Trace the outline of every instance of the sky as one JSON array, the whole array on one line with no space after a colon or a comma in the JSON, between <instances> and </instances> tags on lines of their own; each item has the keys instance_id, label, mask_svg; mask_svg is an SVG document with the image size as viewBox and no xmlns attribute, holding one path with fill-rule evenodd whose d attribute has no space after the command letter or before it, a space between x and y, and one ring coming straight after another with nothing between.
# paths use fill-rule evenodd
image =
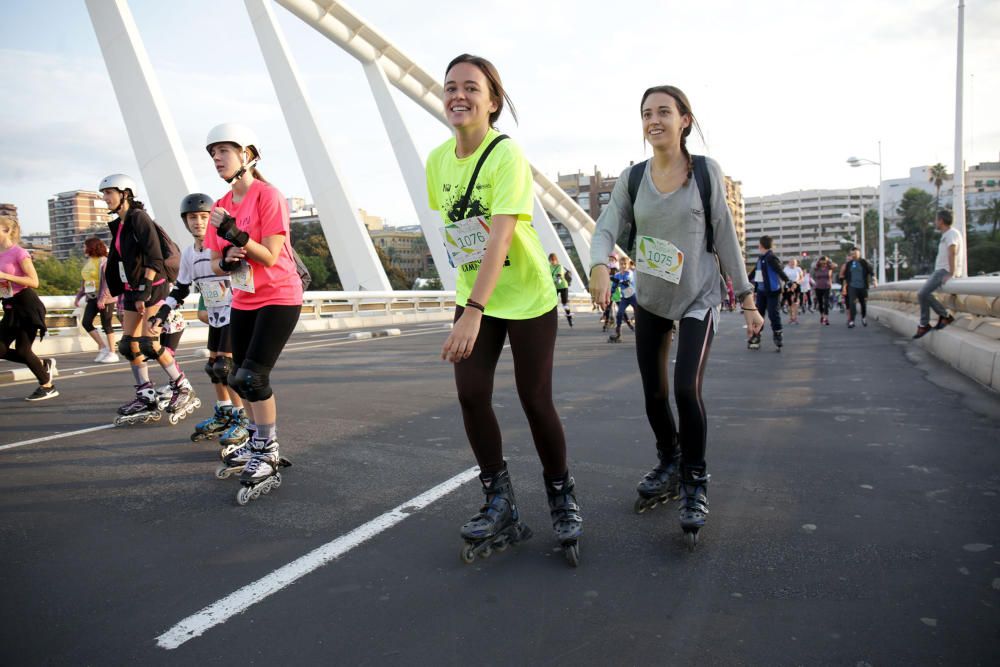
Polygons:
<instances>
[{"instance_id":1,"label":"sky","mask_svg":"<svg viewBox=\"0 0 1000 667\"><path fill-rule=\"evenodd\" d=\"M852 155L875 160L881 140L884 179L906 177L911 167L942 162L952 173L954 160L957 1L951 0L803 0L605 1L356 0L348 5L432 75L443 77L448 60L463 51L485 56L496 64L520 115L517 125L506 113L497 125L521 144L532 163L551 177L579 171L613 174L651 154L642 142L639 107L642 91L652 85L671 83L687 92L706 139L692 142L694 152L708 152L750 197L804 189L877 186L877 168L850 168L845 160ZM142 181L84 0L5 0L0 7L4 36L0 51L0 201L17 204L24 233L48 231L47 199L61 191L95 188L103 176L122 171L139 182L139 198L156 185ZM223 121L241 121L256 130L262 154L261 171L286 195L312 200L242 1L238 0L131 0L130 7L201 191L220 196L226 191L203 147L208 129ZM274 6L329 147L354 203L398 226L418 222L359 62L278 5ZM965 32L965 164L1000 160L1000 1L967 0ZM423 155L448 138L447 129L402 94L396 96L418 149Z\"/></svg>"}]
</instances>

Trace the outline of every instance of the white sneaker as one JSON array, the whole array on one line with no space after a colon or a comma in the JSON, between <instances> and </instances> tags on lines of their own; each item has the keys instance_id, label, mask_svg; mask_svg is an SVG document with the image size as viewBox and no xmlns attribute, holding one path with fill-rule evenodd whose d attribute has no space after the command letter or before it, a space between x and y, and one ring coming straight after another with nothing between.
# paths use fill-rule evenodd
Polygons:
<instances>
[{"instance_id":1,"label":"white sneaker","mask_svg":"<svg viewBox=\"0 0 1000 667\"><path fill-rule=\"evenodd\" d=\"M96 363L103 363L106 358L110 353L110 349L106 348L101 348L96 356L93 361Z\"/></svg>"},{"instance_id":2,"label":"white sneaker","mask_svg":"<svg viewBox=\"0 0 1000 667\"><path fill-rule=\"evenodd\" d=\"M104 357L98 361L101 363L116 363L120 361L119 355L112 351L108 350Z\"/></svg>"}]
</instances>

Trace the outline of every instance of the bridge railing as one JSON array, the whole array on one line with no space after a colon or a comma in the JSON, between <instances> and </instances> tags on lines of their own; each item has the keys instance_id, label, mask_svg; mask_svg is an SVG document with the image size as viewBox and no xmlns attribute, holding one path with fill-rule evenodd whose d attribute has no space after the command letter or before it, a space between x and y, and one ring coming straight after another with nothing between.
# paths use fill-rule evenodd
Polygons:
<instances>
[{"instance_id":1,"label":"bridge railing","mask_svg":"<svg viewBox=\"0 0 1000 667\"><path fill-rule=\"evenodd\" d=\"M384 316L399 320L409 315L449 314L455 308L455 291L441 291L415 290L411 291L308 291L304 294L302 313L299 321L307 328L324 328L315 326L318 321L327 320L370 318ZM81 333L79 320L83 309L76 307L74 296L45 296L41 298L47 309L47 322L50 336L76 336ZM203 326L197 319L197 299L192 295L181 308L186 320L195 328ZM583 292L572 295L572 305L578 309L589 304L589 298Z\"/></svg>"},{"instance_id":2,"label":"bridge railing","mask_svg":"<svg viewBox=\"0 0 1000 667\"><path fill-rule=\"evenodd\" d=\"M934 296L953 313L956 321L945 330L932 332L915 342L965 374L994 389L1000 390L1000 276L950 279ZM910 336L914 333L919 322L919 307L918 292L924 284L924 280L909 280L881 285L870 292L869 309L874 317L899 333ZM932 314L932 326L937 317Z\"/></svg>"}]
</instances>

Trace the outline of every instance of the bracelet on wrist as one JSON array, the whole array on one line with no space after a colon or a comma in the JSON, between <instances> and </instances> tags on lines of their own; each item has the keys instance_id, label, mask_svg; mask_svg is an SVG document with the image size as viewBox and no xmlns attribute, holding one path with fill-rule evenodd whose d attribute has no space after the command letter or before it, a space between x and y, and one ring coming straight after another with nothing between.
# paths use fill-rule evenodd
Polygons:
<instances>
[{"instance_id":1,"label":"bracelet on wrist","mask_svg":"<svg viewBox=\"0 0 1000 667\"><path fill-rule=\"evenodd\" d=\"M477 302L467 298L466 307L472 308L476 309L485 314L485 307L481 304Z\"/></svg>"}]
</instances>

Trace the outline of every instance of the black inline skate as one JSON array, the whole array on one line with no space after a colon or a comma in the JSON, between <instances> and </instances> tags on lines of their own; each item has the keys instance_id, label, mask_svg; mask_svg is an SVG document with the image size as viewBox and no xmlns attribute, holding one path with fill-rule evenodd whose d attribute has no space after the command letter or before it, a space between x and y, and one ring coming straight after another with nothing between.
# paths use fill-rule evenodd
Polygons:
<instances>
[{"instance_id":1,"label":"black inline skate","mask_svg":"<svg viewBox=\"0 0 1000 667\"><path fill-rule=\"evenodd\" d=\"M673 453L657 451L659 461L657 465L644 476L637 486L638 497L634 504L634 510L638 515L657 506L679 498L680 470L680 451L676 438Z\"/></svg>"},{"instance_id":2,"label":"black inline skate","mask_svg":"<svg viewBox=\"0 0 1000 667\"><path fill-rule=\"evenodd\" d=\"M774 331L773 339L775 347L776 352L780 353L782 351L783 343L783 334L782 330Z\"/></svg>"},{"instance_id":3,"label":"black inline skate","mask_svg":"<svg viewBox=\"0 0 1000 667\"><path fill-rule=\"evenodd\" d=\"M131 425L153 421L159 421L161 414L157 392L150 382L135 386L136 393L135 398L118 409L118 415L114 422L114 426Z\"/></svg>"},{"instance_id":4,"label":"black inline skate","mask_svg":"<svg viewBox=\"0 0 1000 667\"><path fill-rule=\"evenodd\" d=\"M574 567L579 566L579 539L582 534L582 518L575 494L575 482L568 472L562 479L553 481L545 479L545 487L554 531L567 560Z\"/></svg>"},{"instance_id":5,"label":"black inline skate","mask_svg":"<svg viewBox=\"0 0 1000 667\"><path fill-rule=\"evenodd\" d=\"M615 333L609 336L608 343L621 343L621 326L616 326Z\"/></svg>"},{"instance_id":6,"label":"black inline skate","mask_svg":"<svg viewBox=\"0 0 1000 667\"><path fill-rule=\"evenodd\" d=\"M226 432L234 424L236 407L228 405L215 405L214 414L209 418L202 421L195 425L194 433L190 437L192 442L198 442L213 439Z\"/></svg>"},{"instance_id":7,"label":"black inline skate","mask_svg":"<svg viewBox=\"0 0 1000 667\"><path fill-rule=\"evenodd\" d=\"M761 336L758 332L757 334L752 334L748 341L747 346L749 350L756 351L760 349L761 341Z\"/></svg>"},{"instance_id":8,"label":"black inline skate","mask_svg":"<svg viewBox=\"0 0 1000 667\"><path fill-rule=\"evenodd\" d=\"M710 477L703 468L696 468L682 465L682 477L680 486L681 496L679 512L680 524L689 550L693 552L698 542L699 530L704 527L708 513L707 485Z\"/></svg>"},{"instance_id":9,"label":"black inline skate","mask_svg":"<svg viewBox=\"0 0 1000 667\"><path fill-rule=\"evenodd\" d=\"M290 462L279 455L279 443L275 440L270 440L266 444L251 440L249 458L242 467L239 480L241 487L236 496L236 501L241 507L281 486L282 479L279 468L292 466Z\"/></svg>"},{"instance_id":10,"label":"black inline skate","mask_svg":"<svg viewBox=\"0 0 1000 667\"><path fill-rule=\"evenodd\" d=\"M178 379L170 382L171 394L169 402L165 409L168 415L168 420L171 425L175 425L187 417L196 409L201 406L201 400L197 397L189 380L182 374Z\"/></svg>"},{"instance_id":11,"label":"black inline skate","mask_svg":"<svg viewBox=\"0 0 1000 667\"><path fill-rule=\"evenodd\" d=\"M485 501L478 513L462 526L461 533L464 543L460 552L461 559L468 564L474 562L477 556L487 558L492 554L493 550L504 551L509 545L529 539L533 533L520 519L509 474L506 467L501 471L491 475L479 474Z\"/></svg>"}]
</instances>

